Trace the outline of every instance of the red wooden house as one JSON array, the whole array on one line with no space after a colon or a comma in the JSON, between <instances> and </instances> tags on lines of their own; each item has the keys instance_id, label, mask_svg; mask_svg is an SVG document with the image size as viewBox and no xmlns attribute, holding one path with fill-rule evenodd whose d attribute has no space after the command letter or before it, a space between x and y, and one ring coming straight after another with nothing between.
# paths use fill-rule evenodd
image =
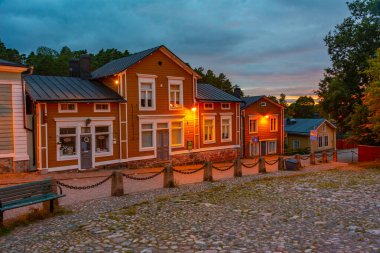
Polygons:
<instances>
[{"instance_id":1,"label":"red wooden house","mask_svg":"<svg viewBox=\"0 0 380 253\"><path fill-rule=\"evenodd\" d=\"M284 150L284 107L265 96L255 96L251 97L241 98L244 102L241 114L242 114L243 144L242 146L244 155L246 157L262 156L276 154L283 154Z\"/></svg>"}]
</instances>

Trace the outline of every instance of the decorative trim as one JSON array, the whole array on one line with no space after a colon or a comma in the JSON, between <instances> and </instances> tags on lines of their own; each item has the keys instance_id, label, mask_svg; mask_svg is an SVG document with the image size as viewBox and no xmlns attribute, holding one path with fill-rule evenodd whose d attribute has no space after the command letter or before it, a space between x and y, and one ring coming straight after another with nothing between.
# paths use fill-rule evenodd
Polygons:
<instances>
[{"instance_id":1,"label":"decorative trim","mask_svg":"<svg viewBox=\"0 0 380 253\"><path fill-rule=\"evenodd\" d=\"M168 76L166 77L170 80L185 80L185 77L180 77Z\"/></svg>"},{"instance_id":2,"label":"decorative trim","mask_svg":"<svg viewBox=\"0 0 380 253\"><path fill-rule=\"evenodd\" d=\"M54 167L48 168L48 172L56 172L63 171L67 170L78 169L78 165L72 165L68 166Z\"/></svg>"},{"instance_id":3,"label":"decorative trim","mask_svg":"<svg viewBox=\"0 0 380 253\"><path fill-rule=\"evenodd\" d=\"M219 115L224 116L231 116L235 113L231 112L222 112L220 113L219 114Z\"/></svg>"},{"instance_id":4,"label":"decorative trim","mask_svg":"<svg viewBox=\"0 0 380 253\"><path fill-rule=\"evenodd\" d=\"M144 74L136 73L136 75L140 78L153 78L154 79L158 77L157 75L149 74Z\"/></svg>"},{"instance_id":5,"label":"decorative trim","mask_svg":"<svg viewBox=\"0 0 380 253\"><path fill-rule=\"evenodd\" d=\"M218 114L216 113L203 113L200 115L205 116L215 116Z\"/></svg>"},{"instance_id":6,"label":"decorative trim","mask_svg":"<svg viewBox=\"0 0 380 253\"><path fill-rule=\"evenodd\" d=\"M155 155L151 155L149 156L144 156L136 157L132 157L127 159L127 162L131 161L144 160L149 159L153 159L157 157Z\"/></svg>"},{"instance_id":7,"label":"decorative trim","mask_svg":"<svg viewBox=\"0 0 380 253\"><path fill-rule=\"evenodd\" d=\"M94 121L111 121L115 120L115 117L61 117L63 118L59 117L53 119L57 122L73 122L84 121L88 119L90 119Z\"/></svg>"},{"instance_id":8,"label":"decorative trim","mask_svg":"<svg viewBox=\"0 0 380 253\"><path fill-rule=\"evenodd\" d=\"M182 118L186 116L185 114L163 114L159 115L155 114L156 115L137 115L139 119L158 119L165 118L165 119L169 117L172 118Z\"/></svg>"}]
</instances>

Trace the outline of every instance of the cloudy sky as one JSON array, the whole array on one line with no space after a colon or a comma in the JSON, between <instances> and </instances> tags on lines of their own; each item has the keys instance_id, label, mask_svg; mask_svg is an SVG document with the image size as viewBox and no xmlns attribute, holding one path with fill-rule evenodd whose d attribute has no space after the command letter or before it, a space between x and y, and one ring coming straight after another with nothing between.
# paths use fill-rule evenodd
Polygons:
<instances>
[{"instance_id":1,"label":"cloudy sky","mask_svg":"<svg viewBox=\"0 0 380 253\"><path fill-rule=\"evenodd\" d=\"M344 0L226 0L159 0L155 1L139 0L134 1L120 0L0 0L0 39L9 47L16 48L23 53L28 53L41 45L50 47L57 50L66 45L73 49L87 49L91 52L96 52L102 48L115 48L136 52L159 45L164 44L185 61L195 67L202 66L206 69L211 69L218 73L224 72L234 84L239 84L247 94L254 95L264 94L275 95L282 93L295 96L313 93L322 77L323 69L331 65L323 40L324 36L349 14Z\"/></svg>"}]
</instances>

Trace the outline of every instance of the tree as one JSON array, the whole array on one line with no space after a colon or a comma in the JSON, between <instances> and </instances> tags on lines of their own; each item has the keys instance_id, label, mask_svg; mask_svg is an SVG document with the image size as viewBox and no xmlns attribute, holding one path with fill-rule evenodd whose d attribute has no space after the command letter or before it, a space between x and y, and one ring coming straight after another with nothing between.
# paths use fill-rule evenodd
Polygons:
<instances>
[{"instance_id":1,"label":"tree","mask_svg":"<svg viewBox=\"0 0 380 253\"><path fill-rule=\"evenodd\" d=\"M268 95L267 98L268 98L274 102L279 103L278 99L274 96L270 95Z\"/></svg>"},{"instance_id":2,"label":"tree","mask_svg":"<svg viewBox=\"0 0 380 253\"><path fill-rule=\"evenodd\" d=\"M300 96L296 101L294 104L294 117L297 118L313 118L314 116L314 108L315 104L314 99L310 96Z\"/></svg>"},{"instance_id":3,"label":"tree","mask_svg":"<svg viewBox=\"0 0 380 253\"><path fill-rule=\"evenodd\" d=\"M0 40L0 59L1 59L22 64L25 59L25 55L24 54L20 54L16 49L7 48L4 43Z\"/></svg>"},{"instance_id":4,"label":"tree","mask_svg":"<svg viewBox=\"0 0 380 253\"><path fill-rule=\"evenodd\" d=\"M347 3L351 16L347 18L340 24L336 26L333 32L330 31L324 39L332 62L332 67L325 70L324 79L320 81L317 93L320 99L320 105L321 111L325 117L332 118L336 120L340 132L345 132L351 129L350 119L350 115L354 112L354 108L361 104L364 88L369 85L369 80L364 72L368 67L367 59L375 54L376 49L380 47L380 0L356 0L350 3Z\"/></svg>"}]
</instances>

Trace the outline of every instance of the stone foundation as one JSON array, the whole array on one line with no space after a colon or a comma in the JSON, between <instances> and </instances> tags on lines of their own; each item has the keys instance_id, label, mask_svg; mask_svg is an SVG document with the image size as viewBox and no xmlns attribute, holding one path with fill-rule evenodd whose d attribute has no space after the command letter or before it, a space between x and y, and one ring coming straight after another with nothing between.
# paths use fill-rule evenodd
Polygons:
<instances>
[{"instance_id":1,"label":"stone foundation","mask_svg":"<svg viewBox=\"0 0 380 253\"><path fill-rule=\"evenodd\" d=\"M10 158L0 158L0 174L8 173L12 173L12 160L14 159Z\"/></svg>"},{"instance_id":2,"label":"stone foundation","mask_svg":"<svg viewBox=\"0 0 380 253\"><path fill-rule=\"evenodd\" d=\"M24 172L28 172L29 170L29 160L24 160L20 161L14 161L14 172L17 173Z\"/></svg>"},{"instance_id":3,"label":"stone foundation","mask_svg":"<svg viewBox=\"0 0 380 253\"><path fill-rule=\"evenodd\" d=\"M214 162L230 162L237 158L240 153L240 148L235 148L233 149L225 149L208 151L200 152L191 152L183 154L173 155L171 157L171 161L173 165L181 165L196 164L203 163L207 161ZM162 167L168 164L170 161L162 161L155 159L148 159L142 160L132 161L128 162L128 168L137 168L158 167Z\"/></svg>"},{"instance_id":4,"label":"stone foundation","mask_svg":"<svg viewBox=\"0 0 380 253\"><path fill-rule=\"evenodd\" d=\"M17 161L13 161L13 158L11 157L7 158L0 158L0 174L11 173L17 173L28 172L29 168L29 160Z\"/></svg>"}]
</instances>

